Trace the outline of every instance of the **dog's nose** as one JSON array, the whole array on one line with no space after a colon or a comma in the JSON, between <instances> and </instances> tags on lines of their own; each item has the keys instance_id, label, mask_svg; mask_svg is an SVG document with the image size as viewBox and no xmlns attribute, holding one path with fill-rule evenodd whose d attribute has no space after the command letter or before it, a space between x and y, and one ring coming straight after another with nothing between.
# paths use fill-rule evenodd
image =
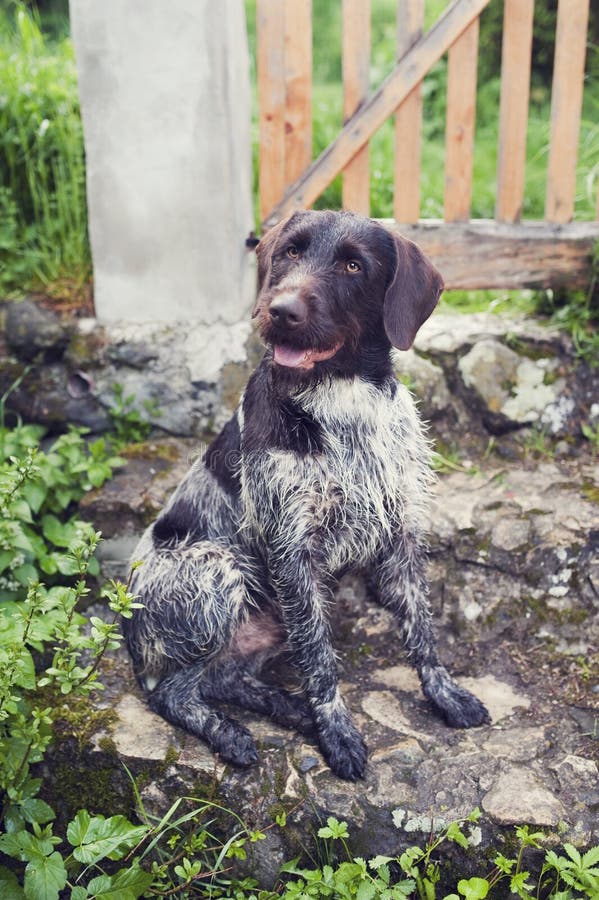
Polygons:
<instances>
[{"instance_id":1,"label":"dog's nose","mask_svg":"<svg viewBox=\"0 0 599 900\"><path fill-rule=\"evenodd\" d=\"M271 303L269 311L270 316L273 323L287 327L293 328L301 325L305 323L307 319L307 309L305 304L295 293L287 293L281 295Z\"/></svg>"}]
</instances>

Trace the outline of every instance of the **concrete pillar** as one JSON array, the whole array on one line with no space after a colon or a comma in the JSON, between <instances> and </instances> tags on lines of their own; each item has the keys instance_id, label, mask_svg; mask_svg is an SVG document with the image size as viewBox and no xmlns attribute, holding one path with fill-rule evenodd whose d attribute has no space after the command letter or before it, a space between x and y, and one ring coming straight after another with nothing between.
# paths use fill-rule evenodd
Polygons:
<instances>
[{"instance_id":1,"label":"concrete pillar","mask_svg":"<svg viewBox=\"0 0 599 900\"><path fill-rule=\"evenodd\" d=\"M70 0L71 24L76 53L87 162L89 221L94 266L96 314L100 320L221 322L231 324L246 316L253 292L251 264L243 243L252 225L249 63L243 2L233 0Z\"/></svg>"}]
</instances>

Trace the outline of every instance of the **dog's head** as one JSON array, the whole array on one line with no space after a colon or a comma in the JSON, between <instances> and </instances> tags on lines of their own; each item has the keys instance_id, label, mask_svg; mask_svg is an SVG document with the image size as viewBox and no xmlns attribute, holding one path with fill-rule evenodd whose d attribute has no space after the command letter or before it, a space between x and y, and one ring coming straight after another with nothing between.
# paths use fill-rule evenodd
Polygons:
<instances>
[{"instance_id":1,"label":"dog's head","mask_svg":"<svg viewBox=\"0 0 599 900\"><path fill-rule=\"evenodd\" d=\"M261 336L273 349L274 362L281 366L306 372L364 346L389 343L400 349L409 349L419 328L433 311L443 287L442 277L416 245L371 219L344 212L322 211L296 212L270 230L257 246L259 292L255 311Z\"/></svg>"}]
</instances>

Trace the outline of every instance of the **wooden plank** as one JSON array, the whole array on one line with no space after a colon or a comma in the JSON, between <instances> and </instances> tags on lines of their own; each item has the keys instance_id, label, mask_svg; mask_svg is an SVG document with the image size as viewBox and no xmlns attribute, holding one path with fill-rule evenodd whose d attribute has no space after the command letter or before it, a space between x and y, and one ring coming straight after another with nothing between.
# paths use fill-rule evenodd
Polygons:
<instances>
[{"instance_id":1,"label":"wooden plank","mask_svg":"<svg viewBox=\"0 0 599 900\"><path fill-rule=\"evenodd\" d=\"M345 123L358 110L368 97L370 86L370 0L343 0L343 114ZM343 208L365 215L370 215L370 173L368 144L365 144L343 169L342 200Z\"/></svg>"},{"instance_id":2,"label":"wooden plank","mask_svg":"<svg viewBox=\"0 0 599 900\"><path fill-rule=\"evenodd\" d=\"M505 0L502 45L501 89L500 106L496 216L499 221L515 222L520 220L522 211L526 155L526 148L533 28L534 0Z\"/></svg>"},{"instance_id":3,"label":"wooden plank","mask_svg":"<svg viewBox=\"0 0 599 900\"><path fill-rule=\"evenodd\" d=\"M414 47L395 67L379 88L348 122L337 137L298 181L287 190L281 202L276 204L263 223L264 228L269 228L292 210L309 207L334 178L418 84L433 64L442 56L487 4L490 0L455 0L445 13Z\"/></svg>"},{"instance_id":4,"label":"wooden plank","mask_svg":"<svg viewBox=\"0 0 599 900\"><path fill-rule=\"evenodd\" d=\"M551 107L551 129L545 214L548 221L562 223L570 221L573 216L582 101L589 4L589 0L559 0L558 7Z\"/></svg>"},{"instance_id":5,"label":"wooden plank","mask_svg":"<svg viewBox=\"0 0 599 900\"><path fill-rule=\"evenodd\" d=\"M450 47L448 57L446 135L444 218L448 222L468 221L471 209L477 76L479 21L477 17Z\"/></svg>"},{"instance_id":6,"label":"wooden plank","mask_svg":"<svg viewBox=\"0 0 599 900\"><path fill-rule=\"evenodd\" d=\"M285 0L285 80L286 102L285 125L285 186L291 184L302 174L312 161L312 0Z\"/></svg>"},{"instance_id":7,"label":"wooden plank","mask_svg":"<svg viewBox=\"0 0 599 900\"><path fill-rule=\"evenodd\" d=\"M260 149L259 172L260 209L262 217L282 198L285 187L285 122L284 118L285 96L284 55L284 5L278 0L257 0L257 72L259 115L259 133Z\"/></svg>"},{"instance_id":8,"label":"wooden plank","mask_svg":"<svg viewBox=\"0 0 599 900\"><path fill-rule=\"evenodd\" d=\"M418 221L420 213L420 170L421 148L422 106L422 87L420 82L408 95L398 108L395 115L394 207L394 216L396 221L409 223ZM424 0L398 0L397 9L397 55L400 60L422 36L424 20Z\"/></svg>"},{"instance_id":9,"label":"wooden plank","mask_svg":"<svg viewBox=\"0 0 599 900\"><path fill-rule=\"evenodd\" d=\"M535 222L516 224L498 223L493 220L473 220L467 223L448 224L438 220L423 221L417 225L398 225L392 220L382 220L387 227L396 228L406 237L416 242L432 260L444 277L446 288L472 290L485 289L560 288L587 288L591 277L593 248L599 237L599 222L580 222L563 225Z\"/></svg>"}]
</instances>

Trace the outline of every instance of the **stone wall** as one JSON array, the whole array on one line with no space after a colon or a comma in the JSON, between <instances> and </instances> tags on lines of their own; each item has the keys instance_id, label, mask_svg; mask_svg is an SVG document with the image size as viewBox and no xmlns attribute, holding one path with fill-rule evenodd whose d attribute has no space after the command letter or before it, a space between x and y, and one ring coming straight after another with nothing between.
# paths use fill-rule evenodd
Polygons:
<instances>
[{"instance_id":1,"label":"stone wall","mask_svg":"<svg viewBox=\"0 0 599 900\"><path fill-rule=\"evenodd\" d=\"M115 406L115 386L132 399L130 406L160 432L183 437L208 438L218 430L233 412L245 383L262 350L248 317L233 324L101 323L94 319L63 318L32 300L0 305L0 339L5 344L0 364L0 389L3 393L24 374L8 405L26 420L39 422L58 432L69 423L83 425L101 433L110 426L109 410ZM599 423L599 372L576 359L568 336L522 316L435 314L422 328L411 351L396 355L396 372L415 392L433 435L443 443L484 452L490 440L535 431L555 442L562 441L561 451L567 454L581 436L581 425Z\"/></svg>"}]
</instances>

